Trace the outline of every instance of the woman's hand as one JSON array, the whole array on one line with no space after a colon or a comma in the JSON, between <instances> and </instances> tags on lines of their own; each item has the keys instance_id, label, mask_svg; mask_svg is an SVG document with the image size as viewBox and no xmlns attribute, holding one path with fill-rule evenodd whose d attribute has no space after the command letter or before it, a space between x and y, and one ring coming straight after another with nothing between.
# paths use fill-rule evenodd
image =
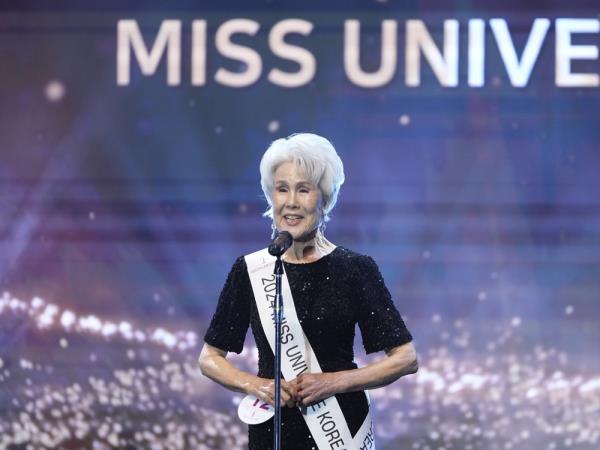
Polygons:
<instances>
[{"instance_id":1,"label":"woman's hand","mask_svg":"<svg viewBox=\"0 0 600 450\"><path fill-rule=\"evenodd\" d=\"M377 388L385 386L403 376L417 372L418 368L417 356L413 345L411 342L386 350L387 357L379 361L370 364L362 368L316 374L304 373L299 376L290 384L294 384L297 392L297 402L299 406L305 406L313 404L339 393L351 392Z\"/></svg>"},{"instance_id":2,"label":"woman's hand","mask_svg":"<svg viewBox=\"0 0 600 450\"><path fill-rule=\"evenodd\" d=\"M292 382L295 386L297 393L297 404L304 406L316 403L337 393L339 388L338 387L339 372L329 372L327 373L317 373L313 374L307 373L302 373Z\"/></svg>"},{"instance_id":3,"label":"woman's hand","mask_svg":"<svg viewBox=\"0 0 600 450\"><path fill-rule=\"evenodd\" d=\"M273 406L275 405L275 380L256 377L255 381L252 383L252 387L248 389L248 393L251 394ZM290 407L295 406L297 401L296 396L296 389L293 383L289 383L282 379L281 380L281 406L286 406Z\"/></svg>"},{"instance_id":4,"label":"woman's hand","mask_svg":"<svg viewBox=\"0 0 600 450\"><path fill-rule=\"evenodd\" d=\"M237 392L253 395L262 400L274 406L274 380L270 379L260 378L240 370L231 364L226 358L227 352L205 343L198 360L200 369L204 375L227 388ZM288 383L282 379L281 382L281 406L295 406L297 401L295 385Z\"/></svg>"}]
</instances>

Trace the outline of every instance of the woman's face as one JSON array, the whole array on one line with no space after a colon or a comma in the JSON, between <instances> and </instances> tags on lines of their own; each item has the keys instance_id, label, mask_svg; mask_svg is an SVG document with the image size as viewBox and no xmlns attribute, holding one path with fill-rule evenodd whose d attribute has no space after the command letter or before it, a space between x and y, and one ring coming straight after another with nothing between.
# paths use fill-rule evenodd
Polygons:
<instances>
[{"instance_id":1,"label":"woman's face","mask_svg":"<svg viewBox=\"0 0 600 450\"><path fill-rule=\"evenodd\" d=\"M278 165L274 175L274 186L272 194L273 210L275 224L278 230L290 232L294 240L301 241L309 239L313 231L317 228L322 204L322 195L318 187L310 181L303 170L294 163L289 161Z\"/></svg>"}]
</instances>

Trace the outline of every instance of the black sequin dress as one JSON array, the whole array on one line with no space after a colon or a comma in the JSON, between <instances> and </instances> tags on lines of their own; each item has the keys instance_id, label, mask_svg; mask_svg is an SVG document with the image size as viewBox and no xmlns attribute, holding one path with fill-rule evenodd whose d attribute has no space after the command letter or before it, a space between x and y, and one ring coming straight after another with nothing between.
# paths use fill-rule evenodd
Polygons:
<instances>
[{"instance_id":1,"label":"black sequin dress","mask_svg":"<svg viewBox=\"0 0 600 450\"><path fill-rule=\"evenodd\" d=\"M360 328L363 345L368 354L410 342L412 338L394 304L377 266L373 259L338 246L334 251L313 263L303 264L283 263L293 296L299 320L324 372L332 372L356 368L353 358L353 344L356 323ZM220 296L217 308L205 337L205 342L224 351L241 353L248 327L251 326L259 354L258 376L272 379L274 370L274 356L261 325L244 259L240 256L233 265ZM311 450L317 447L298 408L283 407L282 412L282 450ZM357 432L368 411L367 399L363 392L353 392L336 395L352 434ZM259 425L249 425L249 450L272 450L273 419Z\"/></svg>"}]
</instances>

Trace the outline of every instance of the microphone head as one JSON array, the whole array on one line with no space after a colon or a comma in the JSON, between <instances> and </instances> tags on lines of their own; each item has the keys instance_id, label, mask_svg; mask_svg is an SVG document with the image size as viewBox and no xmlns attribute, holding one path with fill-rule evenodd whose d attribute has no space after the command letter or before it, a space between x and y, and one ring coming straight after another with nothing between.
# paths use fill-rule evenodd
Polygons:
<instances>
[{"instance_id":1,"label":"microphone head","mask_svg":"<svg viewBox=\"0 0 600 450\"><path fill-rule=\"evenodd\" d=\"M284 231L279 232L277 241L281 240L281 242L285 248L285 250L292 246L293 242L293 237L290 232L284 230Z\"/></svg>"},{"instance_id":2,"label":"microphone head","mask_svg":"<svg viewBox=\"0 0 600 450\"><path fill-rule=\"evenodd\" d=\"M293 238L291 234L287 231L281 231L268 247L268 252L273 256L279 257L280 256L287 251L287 249L291 246L293 242Z\"/></svg>"}]
</instances>

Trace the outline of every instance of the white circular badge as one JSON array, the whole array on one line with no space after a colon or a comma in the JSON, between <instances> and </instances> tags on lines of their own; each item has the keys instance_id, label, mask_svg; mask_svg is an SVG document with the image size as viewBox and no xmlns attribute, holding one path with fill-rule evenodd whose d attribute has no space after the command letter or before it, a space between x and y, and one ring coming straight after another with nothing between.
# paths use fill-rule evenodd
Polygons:
<instances>
[{"instance_id":1,"label":"white circular badge","mask_svg":"<svg viewBox=\"0 0 600 450\"><path fill-rule=\"evenodd\" d=\"M251 425L262 423L270 419L274 414L274 408L269 404L252 395L248 395L243 398L238 407L238 415L241 420L247 424L253 424Z\"/></svg>"}]
</instances>

